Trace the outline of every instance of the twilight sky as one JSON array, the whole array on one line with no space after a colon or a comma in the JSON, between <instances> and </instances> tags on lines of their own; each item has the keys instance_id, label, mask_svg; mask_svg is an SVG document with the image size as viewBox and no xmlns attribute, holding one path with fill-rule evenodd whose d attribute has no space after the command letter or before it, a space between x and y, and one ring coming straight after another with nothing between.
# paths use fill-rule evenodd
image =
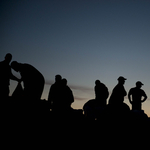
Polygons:
<instances>
[{"instance_id":1,"label":"twilight sky","mask_svg":"<svg viewBox=\"0 0 150 150\"><path fill-rule=\"evenodd\" d=\"M60 74L68 80L68 84L72 90L75 98L75 102L72 106L75 108L82 108L83 104L88 100L94 98L94 83L96 79L98 79L105 83L111 93L114 87L117 83L117 78L121 75L127 78L125 85L126 91L135 86L135 82L139 80L144 83L143 88L150 99L150 71L149 67L150 61L150 0L20 0L0 0L0 62L4 59L5 54L9 52L13 54L13 60L23 63L28 63L36 67L43 75L45 77L46 83L42 98L47 100L50 84L54 82L54 78L56 74ZM150 117L150 101L149 99L142 105L145 111ZM12 81L10 87L12 93L17 83ZM124 102L131 106L128 102L127 98ZM19 76L16 72L13 74Z\"/></svg>"}]
</instances>

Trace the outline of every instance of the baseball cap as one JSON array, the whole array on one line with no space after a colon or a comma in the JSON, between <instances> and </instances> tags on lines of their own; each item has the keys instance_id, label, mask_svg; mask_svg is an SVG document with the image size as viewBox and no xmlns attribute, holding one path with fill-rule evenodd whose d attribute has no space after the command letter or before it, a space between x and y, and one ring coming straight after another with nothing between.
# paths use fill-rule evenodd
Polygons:
<instances>
[{"instance_id":1,"label":"baseball cap","mask_svg":"<svg viewBox=\"0 0 150 150\"><path fill-rule=\"evenodd\" d=\"M122 80L128 80L122 76L121 75L118 79L119 81Z\"/></svg>"},{"instance_id":2,"label":"baseball cap","mask_svg":"<svg viewBox=\"0 0 150 150\"><path fill-rule=\"evenodd\" d=\"M137 80L136 85L144 85L141 81L138 81Z\"/></svg>"}]
</instances>

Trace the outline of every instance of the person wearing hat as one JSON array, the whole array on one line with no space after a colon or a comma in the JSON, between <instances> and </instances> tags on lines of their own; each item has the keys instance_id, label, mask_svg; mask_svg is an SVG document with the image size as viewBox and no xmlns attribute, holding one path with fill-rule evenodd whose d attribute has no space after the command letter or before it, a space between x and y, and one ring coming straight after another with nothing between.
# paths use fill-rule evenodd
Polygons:
<instances>
[{"instance_id":1,"label":"person wearing hat","mask_svg":"<svg viewBox=\"0 0 150 150\"><path fill-rule=\"evenodd\" d=\"M118 78L118 83L113 90L109 100L109 104L118 105L123 103L124 99L124 98L127 94L127 93L124 87L125 81L127 79L121 76Z\"/></svg>"},{"instance_id":2,"label":"person wearing hat","mask_svg":"<svg viewBox=\"0 0 150 150\"><path fill-rule=\"evenodd\" d=\"M147 96L145 92L143 92L145 91L141 89L142 85L144 85L142 82L138 81L136 83L136 87L130 89L128 95L129 102L132 104L132 110L141 110L141 103L145 101L147 98ZM131 98L132 95L132 100ZM142 98L143 96L143 100Z\"/></svg>"}]
</instances>

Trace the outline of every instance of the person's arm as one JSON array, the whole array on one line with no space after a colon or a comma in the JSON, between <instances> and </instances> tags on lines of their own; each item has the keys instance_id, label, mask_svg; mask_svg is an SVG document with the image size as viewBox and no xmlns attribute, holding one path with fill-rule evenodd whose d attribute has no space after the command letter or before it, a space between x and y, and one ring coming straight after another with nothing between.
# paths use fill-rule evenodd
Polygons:
<instances>
[{"instance_id":1,"label":"person's arm","mask_svg":"<svg viewBox=\"0 0 150 150\"><path fill-rule=\"evenodd\" d=\"M127 93L124 87L123 86L124 96L128 95L127 94Z\"/></svg>"},{"instance_id":2,"label":"person's arm","mask_svg":"<svg viewBox=\"0 0 150 150\"><path fill-rule=\"evenodd\" d=\"M147 99L147 96L145 92L143 90L143 95L144 99L140 101L143 102Z\"/></svg>"},{"instance_id":3,"label":"person's arm","mask_svg":"<svg viewBox=\"0 0 150 150\"><path fill-rule=\"evenodd\" d=\"M17 77L12 74L12 71L10 74L10 79L13 80L18 81L16 82L21 82L22 80L17 78Z\"/></svg>"},{"instance_id":4,"label":"person's arm","mask_svg":"<svg viewBox=\"0 0 150 150\"><path fill-rule=\"evenodd\" d=\"M131 96L132 94L131 93L131 89L128 94L128 98L130 103L132 104Z\"/></svg>"}]
</instances>

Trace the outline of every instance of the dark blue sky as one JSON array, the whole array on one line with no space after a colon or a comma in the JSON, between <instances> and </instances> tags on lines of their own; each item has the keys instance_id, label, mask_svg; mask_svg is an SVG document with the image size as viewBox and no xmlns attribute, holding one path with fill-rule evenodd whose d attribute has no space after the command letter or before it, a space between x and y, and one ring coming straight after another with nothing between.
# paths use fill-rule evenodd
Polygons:
<instances>
[{"instance_id":1,"label":"dark blue sky","mask_svg":"<svg viewBox=\"0 0 150 150\"><path fill-rule=\"evenodd\" d=\"M31 64L41 71L48 83L54 81L54 75L59 74L68 79L68 84L75 89L73 89L74 95L80 99L84 98L87 100L94 97L94 91L89 91L89 89L93 89L95 80L99 79L106 84L111 92L113 88L117 83L117 78L121 75L125 76L128 80L126 82L125 87L127 91L132 87L135 86L135 82L139 80L146 84L142 87L150 98L150 71L149 67L150 61L149 57L150 55L150 0L31 0L0 0L0 48L0 58L2 61L7 51L13 54L13 60L20 62L25 62ZM144 107L147 112L150 108L150 102L146 101ZM43 97L47 98L49 86L46 86ZM87 92L83 92L83 88L88 89ZM78 106L82 107L78 101ZM77 86L79 89L77 92Z\"/></svg>"}]
</instances>

